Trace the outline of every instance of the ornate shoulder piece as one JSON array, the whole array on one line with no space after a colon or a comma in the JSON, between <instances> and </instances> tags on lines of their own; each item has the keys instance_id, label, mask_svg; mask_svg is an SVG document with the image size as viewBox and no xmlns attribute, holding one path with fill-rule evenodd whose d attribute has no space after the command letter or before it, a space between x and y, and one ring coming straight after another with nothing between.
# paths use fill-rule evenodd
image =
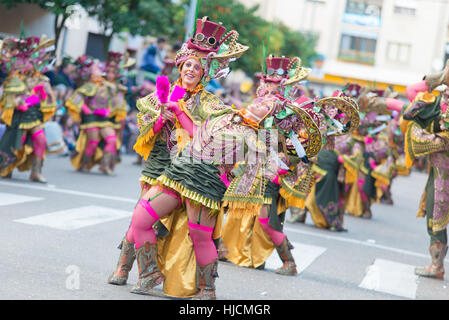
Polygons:
<instances>
[{"instance_id":1,"label":"ornate shoulder piece","mask_svg":"<svg viewBox=\"0 0 449 320\"><path fill-rule=\"evenodd\" d=\"M318 100L315 104L321 109L325 115L327 110L332 109L336 109L337 115L342 115L347 123L343 126L343 130L336 130L336 132L331 135L342 135L351 132L355 130L359 127L360 120L360 116L358 107L357 102L353 99L349 97L343 96L337 97L329 97ZM334 121L339 121L338 119L334 119ZM331 126L335 126L331 124Z\"/></svg>"},{"instance_id":2,"label":"ornate shoulder piece","mask_svg":"<svg viewBox=\"0 0 449 320\"><path fill-rule=\"evenodd\" d=\"M203 112L207 115L212 115L216 116L224 114L230 112L232 110L230 106L226 105L216 96L209 92L203 89L200 95L199 101L202 112Z\"/></svg>"},{"instance_id":3,"label":"ornate shoulder piece","mask_svg":"<svg viewBox=\"0 0 449 320\"><path fill-rule=\"evenodd\" d=\"M25 83L19 76L15 75L12 76L7 78L3 86L3 94L18 94L25 93L26 89L26 87Z\"/></svg>"},{"instance_id":4,"label":"ornate shoulder piece","mask_svg":"<svg viewBox=\"0 0 449 320\"><path fill-rule=\"evenodd\" d=\"M90 97L94 96L97 92L98 87L93 83L91 82L87 82L89 83L86 83L76 90L78 92L83 95Z\"/></svg>"}]
</instances>

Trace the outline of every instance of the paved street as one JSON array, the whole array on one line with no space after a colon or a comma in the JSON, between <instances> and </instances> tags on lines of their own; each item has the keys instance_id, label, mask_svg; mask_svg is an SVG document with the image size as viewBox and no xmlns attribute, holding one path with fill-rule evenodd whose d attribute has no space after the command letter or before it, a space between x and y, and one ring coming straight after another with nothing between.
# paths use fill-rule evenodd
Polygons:
<instances>
[{"instance_id":1,"label":"paved street","mask_svg":"<svg viewBox=\"0 0 449 320\"><path fill-rule=\"evenodd\" d=\"M90 174L75 172L67 157L48 156L43 172L49 183L44 185L28 182L28 173L14 172L13 179L0 181L0 271L0 299L92 299L149 300L162 298L135 295L128 292L137 279L137 267L133 268L127 285L120 287L107 284L106 280L115 266L119 253L117 247L129 224L133 207L139 196L139 179L141 167L133 164L135 156L124 156L113 177L103 176L96 167ZM449 299L449 275L442 281L415 277L413 266L429 264L428 243L424 219L415 218L417 206L426 180L426 174L414 172L410 177L400 177L393 181L393 206L378 204L373 205L373 220L365 220L345 215L345 233L335 233L315 228L309 215L305 224L286 224L285 230L295 248L293 252L299 268L299 276L289 277L276 275L273 270L281 265L276 253L271 256L264 271L237 267L229 263L220 262L217 282L217 299L258 300L298 299L313 300L320 299L343 300ZM445 260L446 270L449 270L449 260Z\"/></svg>"}]
</instances>

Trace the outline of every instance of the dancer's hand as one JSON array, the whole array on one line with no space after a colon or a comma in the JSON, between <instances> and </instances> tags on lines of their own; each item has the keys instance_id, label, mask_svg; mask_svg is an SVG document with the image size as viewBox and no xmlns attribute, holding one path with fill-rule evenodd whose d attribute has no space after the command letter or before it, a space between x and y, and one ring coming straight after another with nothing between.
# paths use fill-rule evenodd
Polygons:
<instances>
[{"instance_id":1,"label":"dancer's hand","mask_svg":"<svg viewBox=\"0 0 449 320\"><path fill-rule=\"evenodd\" d=\"M174 102L171 101L166 104L167 111L168 110L176 114L177 114L182 111L179 104L175 102Z\"/></svg>"},{"instance_id":2,"label":"dancer's hand","mask_svg":"<svg viewBox=\"0 0 449 320\"><path fill-rule=\"evenodd\" d=\"M161 118L162 118L164 122L170 121L173 122L174 118L174 114L170 111L166 109L161 113Z\"/></svg>"}]
</instances>

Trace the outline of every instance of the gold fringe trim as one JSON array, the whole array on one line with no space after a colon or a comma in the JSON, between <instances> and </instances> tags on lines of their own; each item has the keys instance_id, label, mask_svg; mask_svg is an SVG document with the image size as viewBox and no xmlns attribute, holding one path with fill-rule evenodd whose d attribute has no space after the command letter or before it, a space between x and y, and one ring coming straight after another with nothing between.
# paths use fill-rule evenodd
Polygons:
<instances>
[{"instance_id":1,"label":"gold fringe trim","mask_svg":"<svg viewBox=\"0 0 449 320\"><path fill-rule=\"evenodd\" d=\"M70 114L75 122L80 122L81 120L80 114L80 110L77 108L75 104L70 101L66 101L65 105L67 108L68 113Z\"/></svg>"},{"instance_id":2,"label":"gold fringe trim","mask_svg":"<svg viewBox=\"0 0 449 320\"><path fill-rule=\"evenodd\" d=\"M127 116L127 112L122 110L118 110L114 112L112 116L113 118L115 115L115 121L119 122L125 120Z\"/></svg>"},{"instance_id":3,"label":"gold fringe trim","mask_svg":"<svg viewBox=\"0 0 449 320\"><path fill-rule=\"evenodd\" d=\"M2 118L3 122L9 126L11 126L12 122L12 120L14 113L14 108L10 109L4 109L2 114Z\"/></svg>"},{"instance_id":4,"label":"gold fringe trim","mask_svg":"<svg viewBox=\"0 0 449 320\"><path fill-rule=\"evenodd\" d=\"M47 122L55 113L56 112L56 108L54 107L52 108L48 108L42 109L41 107L42 114L43 112L43 122Z\"/></svg>"},{"instance_id":5,"label":"gold fringe trim","mask_svg":"<svg viewBox=\"0 0 449 320\"><path fill-rule=\"evenodd\" d=\"M410 148L411 146L411 132L413 128L413 123L408 123L405 132L404 146L405 158L405 165L409 170L412 166L415 159L415 158Z\"/></svg>"},{"instance_id":6,"label":"gold fringe trim","mask_svg":"<svg viewBox=\"0 0 449 320\"><path fill-rule=\"evenodd\" d=\"M187 131L184 129L182 127L178 119L176 117L176 122L175 124L177 129L176 129L175 133L177 141L178 153L179 154L191 140L191 138Z\"/></svg>"},{"instance_id":7,"label":"gold fringe trim","mask_svg":"<svg viewBox=\"0 0 449 320\"><path fill-rule=\"evenodd\" d=\"M305 207L306 198L298 197L293 194L286 189L285 188L281 188L279 192L282 197L285 201L286 203L286 207L296 207L302 209L306 208Z\"/></svg>"},{"instance_id":8,"label":"gold fringe trim","mask_svg":"<svg viewBox=\"0 0 449 320\"><path fill-rule=\"evenodd\" d=\"M93 121L95 122L91 122L83 124L80 125L80 129L87 129L95 127L103 128L106 127L113 127L113 124L109 121L104 121L98 122L100 121Z\"/></svg>"},{"instance_id":9,"label":"gold fringe trim","mask_svg":"<svg viewBox=\"0 0 449 320\"><path fill-rule=\"evenodd\" d=\"M139 178L139 182L141 182L151 186L156 185L158 183L157 179L151 178L143 175Z\"/></svg>"},{"instance_id":10,"label":"gold fringe trim","mask_svg":"<svg viewBox=\"0 0 449 320\"><path fill-rule=\"evenodd\" d=\"M145 160L147 160L149 155L153 149L156 140L156 136L154 135L153 128L150 128L146 134L145 135L138 138L133 148L140 156L144 157Z\"/></svg>"},{"instance_id":11,"label":"gold fringe trim","mask_svg":"<svg viewBox=\"0 0 449 320\"><path fill-rule=\"evenodd\" d=\"M445 230L446 227L449 222L449 214L447 213L446 212L446 216L441 219L436 223L435 219L432 219L433 222L432 229L433 232L437 232L440 231Z\"/></svg>"},{"instance_id":12,"label":"gold fringe trim","mask_svg":"<svg viewBox=\"0 0 449 320\"><path fill-rule=\"evenodd\" d=\"M241 202L237 201L223 201L222 207L224 208L227 207L226 215L238 218L242 218L247 215L254 216L254 217L258 216L263 204L261 203Z\"/></svg>"},{"instance_id":13,"label":"gold fringe trim","mask_svg":"<svg viewBox=\"0 0 449 320\"><path fill-rule=\"evenodd\" d=\"M184 198L186 198L190 200L194 203L205 206L209 208L213 211L220 211L221 207L220 201L216 201L208 198L194 191L188 189L179 183L174 181L163 175L157 178L157 182L168 188L172 189L180 194Z\"/></svg>"},{"instance_id":14,"label":"gold fringe trim","mask_svg":"<svg viewBox=\"0 0 449 320\"><path fill-rule=\"evenodd\" d=\"M39 120L37 120L32 122L26 123L22 123L19 125L19 129L23 129L26 130L31 129L43 123Z\"/></svg>"},{"instance_id":15,"label":"gold fringe trim","mask_svg":"<svg viewBox=\"0 0 449 320\"><path fill-rule=\"evenodd\" d=\"M371 172L372 177L376 179L375 186L378 187L385 186L389 186L390 184L390 179L378 173L373 171L374 172Z\"/></svg>"}]
</instances>

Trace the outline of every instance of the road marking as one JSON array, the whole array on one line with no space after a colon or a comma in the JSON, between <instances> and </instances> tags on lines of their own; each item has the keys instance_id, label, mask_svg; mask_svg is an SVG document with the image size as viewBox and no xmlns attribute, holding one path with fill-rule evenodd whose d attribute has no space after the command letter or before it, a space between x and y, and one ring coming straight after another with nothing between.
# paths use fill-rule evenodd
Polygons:
<instances>
[{"instance_id":1,"label":"road marking","mask_svg":"<svg viewBox=\"0 0 449 320\"><path fill-rule=\"evenodd\" d=\"M297 265L297 270L299 274L305 270L309 266L313 263L316 258L317 258L326 251L326 248L312 245L307 245L294 242L291 242L294 248L291 252L294 259ZM266 260L265 265L265 269L272 271L282 266L282 262L279 257L275 249L271 256Z\"/></svg>"},{"instance_id":2,"label":"road marking","mask_svg":"<svg viewBox=\"0 0 449 320\"><path fill-rule=\"evenodd\" d=\"M22 203L36 201L45 200L43 199L45 198L24 196L15 194L7 193L0 192L0 206L4 206Z\"/></svg>"},{"instance_id":3,"label":"road marking","mask_svg":"<svg viewBox=\"0 0 449 320\"><path fill-rule=\"evenodd\" d=\"M366 274L359 287L367 289L412 299L416 299L417 284L418 276L414 274L414 266L381 259L376 259L373 264L368 267Z\"/></svg>"},{"instance_id":4,"label":"road marking","mask_svg":"<svg viewBox=\"0 0 449 320\"><path fill-rule=\"evenodd\" d=\"M407 255L428 259L430 255L426 254L422 254L406 250L381 245L374 243L371 241L363 241L355 239L327 235L317 232L313 232L294 229L295 228L284 227L284 230L291 232L305 235L318 237L330 240L333 240L350 243L366 246ZM66 189L60 189L53 186L51 188L44 186L38 186L25 183L16 183L0 181L0 185L19 188L25 188L66 194L80 196L95 198L99 199L112 200L137 204L137 198L135 199L106 195L78 191ZM449 259L444 260L449 262Z\"/></svg>"},{"instance_id":5,"label":"road marking","mask_svg":"<svg viewBox=\"0 0 449 320\"><path fill-rule=\"evenodd\" d=\"M318 233L307 231L299 230L292 228L285 227L284 230L295 233L306 235L314 236L322 238L329 240L334 240L344 242L361 245L394 252L417 257L424 258L429 258L429 254L422 254L406 250L396 248L377 244L370 241L363 241L355 239L340 237Z\"/></svg>"},{"instance_id":6,"label":"road marking","mask_svg":"<svg viewBox=\"0 0 449 320\"><path fill-rule=\"evenodd\" d=\"M78 196L90 197L100 199L120 201L124 202L137 203L137 199L133 199L115 196L106 195L89 192L75 191L77 190L62 189L56 188L53 184L51 187L47 186L40 186L32 185L24 183L0 182L0 185L5 185L5 186L21 188L26 188L36 190L40 190L50 192L60 193Z\"/></svg>"},{"instance_id":7,"label":"road marking","mask_svg":"<svg viewBox=\"0 0 449 320\"><path fill-rule=\"evenodd\" d=\"M33 225L44 226L60 230L72 230L112 221L128 217L128 218L132 215L132 211L125 211L97 206L84 206L86 207L81 207L44 214L34 216L22 219L14 220L16 222Z\"/></svg>"}]
</instances>

